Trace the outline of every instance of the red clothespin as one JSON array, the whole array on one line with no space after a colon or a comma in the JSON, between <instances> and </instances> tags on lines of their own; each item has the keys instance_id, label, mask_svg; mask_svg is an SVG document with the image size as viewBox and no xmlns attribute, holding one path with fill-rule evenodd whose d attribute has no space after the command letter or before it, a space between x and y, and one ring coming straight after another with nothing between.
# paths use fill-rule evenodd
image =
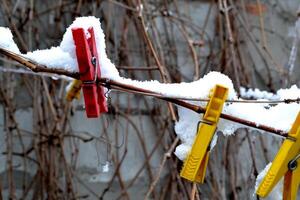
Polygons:
<instances>
[{"instance_id":1,"label":"red clothespin","mask_svg":"<svg viewBox=\"0 0 300 200\"><path fill-rule=\"evenodd\" d=\"M95 39L94 31L92 27L90 27L87 32L91 35L87 36L83 28L72 28L72 32L73 38L76 48L76 53L77 59L80 75L80 79L82 82L82 86L85 104L86 112L88 118L94 118L98 117L101 113L108 112L108 109L105 96L104 95L104 87L97 85L97 79L101 79L101 74L98 56L96 44Z\"/></svg>"}]
</instances>

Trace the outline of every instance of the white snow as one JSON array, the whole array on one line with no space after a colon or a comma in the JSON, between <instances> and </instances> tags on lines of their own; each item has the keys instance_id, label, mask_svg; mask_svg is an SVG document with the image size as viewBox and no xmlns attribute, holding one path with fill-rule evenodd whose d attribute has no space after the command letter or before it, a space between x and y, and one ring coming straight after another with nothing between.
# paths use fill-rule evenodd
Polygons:
<instances>
[{"instance_id":1,"label":"white snow","mask_svg":"<svg viewBox=\"0 0 300 200\"><path fill-rule=\"evenodd\" d=\"M157 93L162 94L167 97L188 98L197 98L201 99L205 98L207 99L211 88L212 88L217 84L221 84L229 88L229 92L228 99L236 99L236 92L234 91L232 81L225 75L218 72L210 72L201 79L193 82L187 83L184 82L180 83L163 84L155 80L147 81L140 81L128 79L120 77L117 81L126 84L133 85L133 86L145 89L150 90ZM205 105L205 103L201 103L201 105Z\"/></svg>"},{"instance_id":2,"label":"white snow","mask_svg":"<svg viewBox=\"0 0 300 200\"><path fill-rule=\"evenodd\" d=\"M262 91L257 88L253 89L251 88L247 89L243 87L241 87L240 90L240 94L242 98L249 99L265 99L274 100L278 100L278 96L273 93L265 91Z\"/></svg>"},{"instance_id":3,"label":"white snow","mask_svg":"<svg viewBox=\"0 0 300 200\"><path fill-rule=\"evenodd\" d=\"M107 56L106 51L105 38L99 19L95 17L91 16L87 17L82 17L76 18L74 22L67 28L66 32L63 37L63 39L59 47L63 50L61 51L67 52L70 56L71 58L75 60L76 65L74 70L78 71L77 63L76 58L75 47L74 43L71 29L76 27L80 27L84 29L86 33L88 39L89 35L88 29L92 26L94 30L97 49L101 72L101 76L106 78L115 79L119 77L119 73L114 65Z\"/></svg>"},{"instance_id":4,"label":"white snow","mask_svg":"<svg viewBox=\"0 0 300 200\"><path fill-rule=\"evenodd\" d=\"M75 27L79 27L83 28L88 36L88 28L93 27L94 29L97 49L98 51L99 62L101 67L101 73L102 77L108 78L115 79L119 77L119 73L116 68L107 57L105 50L105 39L104 34L101 27L100 21L96 17L91 16L87 17L82 17L76 18L74 22L68 27L64 35L60 46L56 47L52 47L49 49L37 50L23 55L23 56L33 60L50 68L64 69L73 72L77 72L78 70L74 43L71 29ZM13 37L11 32L8 28L0 27L0 46L11 51L15 53L20 54L20 52L17 46L13 40Z\"/></svg>"},{"instance_id":5,"label":"white snow","mask_svg":"<svg viewBox=\"0 0 300 200\"><path fill-rule=\"evenodd\" d=\"M13 39L13 36L9 28L4 27L0 27L0 47L5 48L3 49L7 49L15 53L19 54L20 52L18 48Z\"/></svg>"},{"instance_id":6,"label":"white snow","mask_svg":"<svg viewBox=\"0 0 300 200\"><path fill-rule=\"evenodd\" d=\"M297 103L284 104L284 103L273 105L258 103L226 103L223 109L223 113L254 122L257 124L262 124L285 131L289 131L299 111L299 104ZM202 115L178 106L179 121L175 124L175 130L182 143L175 149L175 154L179 159L184 160L189 152L193 143L197 130L197 123L202 117ZM247 127L237 123L233 123L223 119L220 119L218 126L218 130L222 132L225 135L231 135L238 129ZM300 89L295 85L288 89L280 89L276 94L272 95L276 96L277 100L282 100L300 97ZM210 73L201 79L202 84L202 88L207 86L211 80L205 78L208 76L215 76L214 73ZM261 91L254 89L251 95L254 97L261 96ZM239 99L235 96L231 95L229 99ZM213 87L213 85L209 85L206 91ZM221 75L215 79L222 80ZM267 98L273 99L271 95L267 95ZM208 95L208 91L207 93L201 93L204 95ZM229 91L234 89L231 86ZM263 101L267 99L259 99ZM199 105L201 103L195 103ZM229 93L234 94L234 92ZM254 130L261 131L256 129Z\"/></svg>"},{"instance_id":7,"label":"white snow","mask_svg":"<svg viewBox=\"0 0 300 200\"><path fill-rule=\"evenodd\" d=\"M263 198L266 200L282 200L282 196L283 184L282 180L280 181L279 181L270 193L267 198ZM255 190L256 192L258 188L263 179L266 175L272 164L273 163L269 163L259 174L256 179ZM255 193L254 195L256 195Z\"/></svg>"},{"instance_id":8,"label":"white snow","mask_svg":"<svg viewBox=\"0 0 300 200\"><path fill-rule=\"evenodd\" d=\"M281 89L277 91L277 96L278 96L280 100L291 99L296 99L300 97L300 90L296 85L292 85L290 89Z\"/></svg>"},{"instance_id":9,"label":"white snow","mask_svg":"<svg viewBox=\"0 0 300 200\"><path fill-rule=\"evenodd\" d=\"M29 52L26 54L24 56L48 67L55 68L62 68L69 71L76 71L74 67L75 66L77 66L77 61L73 58L71 57L69 53L63 51L61 48L57 47L51 47L50 49L38 50L37 50L33 52Z\"/></svg>"}]
</instances>

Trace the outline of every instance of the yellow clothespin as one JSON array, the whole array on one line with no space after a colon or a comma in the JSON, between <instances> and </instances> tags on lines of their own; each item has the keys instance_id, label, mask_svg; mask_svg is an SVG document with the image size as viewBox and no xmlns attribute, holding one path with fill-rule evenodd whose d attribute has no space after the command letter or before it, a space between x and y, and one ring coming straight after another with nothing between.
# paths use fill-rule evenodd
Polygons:
<instances>
[{"instance_id":1,"label":"yellow clothespin","mask_svg":"<svg viewBox=\"0 0 300 200\"><path fill-rule=\"evenodd\" d=\"M74 98L79 99L80 97L80 92L82 84L83 83L79 80L73 80L70 86L70 88L69 86L67 90L66 97L64 97L68 100L66 101L72 101Z\"/></svg>"},{"instance_id":2,"label":"yellow clothespin","mask_svg":"<svg viewBox=\"0 0 300 200\"><path fill-rule=\"evenodd\" d=\"M297 192L300 181L300 166L298 166L298 159L300 162L300 111L297 117L289 132L288 136L283 143L276 156L269 170L258 188L256 192L260 197L266 197L282 177L284 176L284 183L283 200L295 200L297 196Z\"/></svg>"},{"instance_id":3,"label":"yellow clothespin","mask_svg":"<svg viewBox=\"0 0 300 200\"><path fill-rule=\"evenodd\" d=\"M203 117L204 123L201 123L198 127L197 134L190 153L189 154L184 163L183 167L181 171L180 176L188 180L195 182L203 183L204 181L205 174L210 152L209 151L209 146L216 130L219 119L226 99L228 95L228 88L221 85L216 85L211 92L210 99L206 107L206 111Z\"/></svg>"}]
</instances>

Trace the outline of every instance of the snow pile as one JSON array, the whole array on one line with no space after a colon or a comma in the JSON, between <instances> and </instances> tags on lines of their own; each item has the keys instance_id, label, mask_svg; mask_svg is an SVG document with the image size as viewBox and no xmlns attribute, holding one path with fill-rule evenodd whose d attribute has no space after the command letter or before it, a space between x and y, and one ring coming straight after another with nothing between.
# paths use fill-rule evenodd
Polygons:
<instances>
[{"instance_id":1,"label":"snow pile","mask_svg":"<svg viewBox=\"0 0 300 200\"><path fill-rule=\"evenodd\" d=\"M71 29L75 27L80 27L84 29L89 38L88 28L93 27L94 29L97 49L98 51L98 56L100 60L101 72L102 77L114 79L119 78L119 73L115 67L107 57L105 50L105 38L101 26L99 19L92 16L87 17L83 17L77 18L67 29L64 35L60 46L56 47L51 47L50 49L38 50L24 54L23 56L33 60L50 68L64 69L71 72L78 72L78 67L76 58L75 45L74 43ZM7 49L15 53L20 54L19 50L13 39L11 32L8 28L0 27L0 47Z\"/></svg>"},{"instance_id":2,"label":"snow pile","mask_svg":"<svg viewBox=\"0 0 300 200\"><path fill-rule=\"evenodd\" d=\"M219 72L211 72L204 76L203 78L193 82L187 83L183 82L179 83L164 84L154 80L150 81L140 81L123 78L119 77L118 81L122 83L132 85L136 87L146 89L163 95L167 97L182 98L194 98L203 99L203 98L207 99L210 91L216 84L221 84L229 88L228 99L236 99L236 92L234 91L232 82L227 76L222 74ZM203 103L200 105L204 105L207 103Z\"/></svg>"},{"instance_id":3,"label":"snow pile","mask_svg":"<svg viewBox=\"0 0 300 200\"><path fill-rule=\"evenodd\" d=\"M240 90L240 94L242 98L249 99L265 99L274 100L278 100L278 96L273 93L268 92L266 91L262 91L257 88L253 89L252 88L248 89L241 87Z\"/></svg>"},{"instance_id":4,"label":"snow pile","mask_svg":"<svg viewBox=\"0 0 300 200\"><path fill-rule=\"evenodd\" d=\"M265 199L274 200L282 200L282 196L283 184L282 180L280 181L279 181L270 193L267 198L263 198ZM266 175L272 164L273 163L269 163L259 174L257 177L255 186L255 190L256 192L258 188L263 179ZM255 193L254 195L256 195Z\"/></svg>"},{"instance_id":5,"label":"snow pile","mask_svg":"<svg viewBox=\"0 0 300 200\"><path fill-rule=\"evenodd\" d=\"M276 105L261 104L253 103L250 104L236 103L224 106L228 108L223 112L230 115L231 115L251 121L256 122L256 124L262 124L282 130L287 131L291 128L291 126L295 119L299 111L299 104L297 103L285 104L283 103ZM290 89L282 90L277 94L281 100L288 99L289 91L294 89L292 88ZM300 90L297 88L295 91L294 96L300 96ZM226 130L223 132L226 134L230 134L235 130L230 131ZM236 126L235 129L243 127L239 127Z\"/></svg>"},{"instance_id":6,"label":"snow pile","mask_svg":"<svg viewBox=\"0 0 300 200\"><path fill-rule=\"evenodd\" d=\"M262 124L286 131L289 131L299 111L299 104L297 103L271 105L258 103L226 103L222 112L233 116L255 122L257 124ZM187 156L190 150L197 132L197 127L199 120L203 117L201 115L181 107L178 108L179 116L179 120L175 126L175 130L182 142L175 150L175 154L179 159L184 160ZM225 80L230 79L224 75L218 75L214 73L210 73L201 79L201 94L207 97L208 95L208 89L212 88L217 83L216 79L225 86L229 88L229 99L237 99L231 85L226 84ZM276 97L277 100L282 100L300 97L300 89L295 85L288 89L280 89L274 96L262 94L260 90L253 90L250 95L254 97L263 96L269 98ZM237 123L233 123L221 118L217 128L225 135L231 135L238 129L247 127ZM207 90L202 89L207 87ZM260 100L266 100L265 98Z\"/></svg>"},{"instance_id":7,"label":"snow pile","mask_svg":"<svg viewBox=\"0 0 300 200\"><path fill-rule=\"evenodd\" d=\"M82 17L76 18L76 20L67 28L66 32L63 37L63 39L60 45L60 48L65 52L67 52L76 63L75 70L79 69L78 68L77 65L75 47L74 43L71 29L73 28L80 27L84 29L88 39L89 36L90 37L88 30L90 27L93 27L95 35L96 44L98 53L99 63L101 67L101 76L107 78L115 79L119 77L119 73L115 66L114 65L107 56L106 52L105 37L103 31L101 27L100 21L98 18L91 16L87 17Z\"/></svg>"},{"instance_id":8,"label":"snow pile","mask_svg":"<svg viewBox=\"0 0 300 200\"><path fill-rule=\"evenodd\" d=\"M199 120L202 118L202 115L190 110L186 109L182 107L178 107L178 111L179 119L175 126L175 130L182 143L175 149L175 154L179 159L184 160L189 152L194 141L197 130ZM234 90L232 81L225 75L218 72L210 72L201 79L197 81L190 83L185 83L190 88L186 90L191 93L190 95L196 96L203 99L203 98L208 99L210 91L216 84L221 84L229 89L228 99L237 99L236 93ZM201 102L191 101L189 102L204 107L208 102ZM187 92L178 87L176 88L183 92ZM225 106L223 111L228 110Z\"/></svg>"},{"instance_id":9,"label":"snow pile","mask_svg":"<svg viewBox=\"0 0 300 200\"><path fill-rule=\"evenodd\" d=\"M292 85L290 89L281 89L277 91L277 96L278 96L280 100L292 99L296 99L300 97L300 90L296 85Z\"/></svg>"},{"instance_id":10,"label":"snow pile","mask_svg":"<svg viewBox=\"0 0 300 200\"><path fill-rule=\"evenodd\" d=\"M13 36L9 28L1 27L0 28L0 47L4 48L5 49L9 50L15 53L19 54L20 52L18 48L13 39Z\"/></svg>"},{"instance_id":11,"label":"snow pile","mask_svg":"<svg viewBox=\"0 0 300 200\"><path fill-rule=\"evenodd\" d=\"M77 61L71 57L69 53L65 52L59 47L52 47L49 49L41 50L37 50L33 52L29 52L26 54L24 56L37 62L38 63L45 65L52 68L62 68L69 71L78 71L73 67L76 66L77 68Z\"/></svg>"}]
</instances>

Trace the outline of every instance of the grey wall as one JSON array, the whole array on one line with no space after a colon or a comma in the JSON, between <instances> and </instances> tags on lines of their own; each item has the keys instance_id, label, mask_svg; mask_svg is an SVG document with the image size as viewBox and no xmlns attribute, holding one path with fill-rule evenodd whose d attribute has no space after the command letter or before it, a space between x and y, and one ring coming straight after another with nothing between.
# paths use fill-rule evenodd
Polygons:
<instances>
[{"instance_id":1,"label":"grey wall","mask_svg":"<svg viewBox=\"0 0 300 200\"><path fill-rule=\"evenodd\" d=\"M72 109L74 114L70 116L69 127L72 133L84 137L94 136L100 139L87 142L75 141L71 139L65 141L65 153L68 159L77 169L73 171L82 181L96 193L100 194L107 186L117 166L113 161L117 155L120 158L127 148L126 158L120 168L121 177L125 183L129 183L135 176L145 159L140 139L137 135L137 130L145 144L148 155L161 133L155 128L163 117L168 117L166 104L151 98L144 98L137 96L111 92L112 103L125 113L130 101L130 110L140 110L138 113L129 112L128 118L111 114L106 114L98 119L86 119L84 111L78 108L83 105L83 100L72 102ZM213 182L222 194L218 199L229 199L233 198L231 186L226 184L234 176L238 198L252 199L255 179L253 163L248 158L254 155L257 169L261 170L273 157L281 140L270 136L264 136L254 133L249 135L242 129L234 136L227 138L221 136L218 143L213 152L207 179L207 185L201 186L201 199L209 199ZM247 15L247 24L237 25L236 29L239 33L240 44L239 48L245 65L252 78L248 86L253 86L268 89L266 82L266 65L270 66L274 85L274 89L281 88L283 79L276 70L275 65L260 45L262 41L258 16ZM289 29L293 26L299 2L294 0L286 1L262 1L267 5L268 9L264 18L268 48L273 57L273 61L283 67L287 62L292 43L292 39L288 37ZM201 76L209 70L220 70L218 55L208 63L205 62L209 51L220 48L220 44L214 39L216 28L214 15L218 12L214 5L211 15L206 22L205 18L211 4L206 1L178 1L178 6L183 15L188 15L185 19L196 24L195 29L189 27L187 31L193 39L200 40L199 35L204 24L208 23L205 31L204 42L212 42L211 50L208 46L196 49L202 66L211 66L201 68ZM192 81L194 76L193 61L186 41L177 27L164 22L160 17L155 18L158 34L164 39L165 28L173 29L174 34L170 38L175 42L175 57L170 56L170 49L164 49L160 55L168 54L164 64L170 67L178 66L181 81ZM17 74L14 80L15 86L13 100L18 109L14 113L20 130L24 133L22 137L26 146L31 146L33 137L29 134L35 132L35 118L33 112L34 103L25 90L25 85L18 81L19 77ZM36 172L36 164L30 161L26 162L27 166L24 172L24 161L17 157L13 157L14 177L18 195L22 196L22 178L25 173L28 184ZM142 45L136 38L137 34L133 27L133 23L130 23L128 36L130 61L131 66L144 66L148 64L145 60L144 53L139 51ZM142 199L149 188L149 176L146 168L131 188L129 194L132 199ZM118 42L123 34L119 31L125 10L115 5L112 10L111 16L115 18L111 22L112 37ZM51 44L58 44L62 33L54 32L57 25L53 24L48 34L44 32L40 34L40 43L37 47L47 47ZM149 164L153 176L157 174L161 161L166 150L166 146L161 145L151 158ZM6 154L0 154L0 170L4 199L7 199L8 191L8 184L6 180L7 166L7 159ZM0 106L0 152L6 152L6 132L3 127L5 119L4 113L5 107ZM120 46L108 44L109 57L116 63L123 63L117 51ZM113 199L119 196L121 189L116 178L105 199ZM131 73L122 71L123 76L133 77L140 80L149 79L144 72ZM164 169L158 185L162 186L170 175L170 170L176 170L167 165ZM298 85L299 66L299 54L291 80ZM159 117L154 117L141 113L142 109L148 111L160 107ZM14 151L21 150L18 136L13 136L13 143ZM86 188L77 183L79 194L92 194ZM106 173L100 171L107 160L110 164L110 171ZM232 153L225 168L222 158L225 153ZM71 17L67 16L60 26L71 23ZM72 154L77 150L78 156L75 163L72 159ZM6 25L2 12L0 19L0 25ZM23 3L26 7L28 2L18 0L21 11ZM38 5L41 11L48 6L40 2ZM51 15L41 17L41 20L50 20ZM151 76L159 80L159 74L155 72ZM0 73L3 82L8 73ZM254 41L250 41L247 34L250 34ZM123 144L119 147L114 147L115 143ZM164 46L164 42L158 41L157 44ZM104 3L102 7L107 8L108 3ZM1 65L7 66L5 62L0 61ZM171 3L170 10L175 9ZM241 19L245 13L241 11ZM88 199L95 199L92 195ZM171 123L168 128L172 129ZM113 144L109 145L106 140ZM24 38L28 37L26 32ZM159 39L152 37L153 40Z\"/></svg>"}]
</instances>

